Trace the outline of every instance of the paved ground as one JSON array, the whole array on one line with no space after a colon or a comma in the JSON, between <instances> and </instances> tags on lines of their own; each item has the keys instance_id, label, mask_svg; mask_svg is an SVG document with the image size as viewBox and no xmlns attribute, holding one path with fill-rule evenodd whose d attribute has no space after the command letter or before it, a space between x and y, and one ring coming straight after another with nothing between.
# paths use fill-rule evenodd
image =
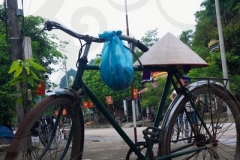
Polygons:
<instances>
[{"instance_id":1,"label":"paved ground","mask_svg":"<svg viewBox=\"0 0 240 160\"><path fill-rule=\"evenodd\" d=\"M106 160L123 159L121 160L125 159L127 152L129 148L124 141L106 141L102 142L92 141L85 141L85 146L84 151L83 160Z\"/></svg>"},{"instance_id":2,"label":"paved ground","mask_svg":"<svg viewBox=\"0 0 240 160\"><path fill-rule=\"evenodd\" d=\"M129 147L121 139L116 133L116 131L111 128L108 125L103 128L103 126L98 126L97 130L94 126L86 126L85 135L85 145L84 149L83 160L112 160L114 159L119 160L126 159L126 155L128 151ZM132 127L132 124L124 124L123 129L128 136L132 139L134 139L134 135L133 133L134 131ZM0 154L0 160L4 160L8 145L0 145ZM142 130L146 128L147 127L137 127L137 135L138 141L142 141L143 139L142 134ZM227 135L231 137L232 132L230 131L225 133L227 133ZM1 141L5 143L4 141L0 139L0 144L1 144ZM181 143L177 144L178 145Z\"/></svg>"},{"instance_id":3,"label":"paved ground","mask_svg":"<svg viewBox=\"0 0 240 160\"><path fill-rule=\"evenodd\" d=\"M110 125L107 124L103 125L97 125L91 124L93 125L86 125L85 136L85 140L84 153L83 160L110 160L117 159L115 160L125 159L127 153L129 149L125 142L121 140L120 136L113 136L116 131L111 129ZM131 123L123 123L122 126L127 134L134 140L134 135L133 124ZM0 140L0 160L3 160L5 156L7 150L8 144L7 145L5 141L2 145ZM141 128L137 128L138 133L138 137L140 140L142 139L141 132L144 127L139 127ZM138 126L140 126L144 123L138 121ZM98 130L96 133L96 128L98 128ZM143 125L147 125L147 121L146 123ZM110 136L105 136L108 135Z\"/></svg>"},{"instance_id":4,"label":"paved ground","mask_svg":"<svg viewBox=\"0 0 240 160\"><path fill-rule=\"evenodd\" d=\"M125 142L121 141L87 141L89 140L85 141L85 146L84 151L83 160L110 160L117 159L115 160L125 159L126 154L128 150L128 147ZM0 159L3 160L5 156L7 148L6 145L4 150L3 146L1 149L0 147Z\"/></svg>"}]
</instances>

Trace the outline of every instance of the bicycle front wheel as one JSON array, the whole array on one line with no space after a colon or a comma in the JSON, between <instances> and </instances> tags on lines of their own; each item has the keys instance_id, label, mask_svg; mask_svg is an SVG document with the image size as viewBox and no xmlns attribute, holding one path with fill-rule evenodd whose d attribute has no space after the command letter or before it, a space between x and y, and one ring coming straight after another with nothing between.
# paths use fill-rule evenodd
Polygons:
<instances>
[{"instance_id":1,"label":"bicycle front wheel","mask_svg":"<svg viewBox=\"0 0 240 160\"><path fill-rule=\"evenodd\" d=\"M236 101L228 91L222 87L213 85L210 89L208 86L197 87L190 92L195 95L198 99L196 107L198 112L200 116L196 120L197 124L193 124L191 118L188 117L188 121L191 121L190 126L192 131L188 138L190 143L184 143L179 136L177 143L172 141L172 134L174 129L174 125L180 113L184 108L189 100L185 96L178 104L178 106L174 107L172 111L168 113L168 119L165 124L169 126L164 128L163 139L160 150L163 156L166 155L172 155L177 157L171 159L214 159L236 159L239 154L240 136L239 128L240 124L240 118L239 105ZM201 117L202 121L199 121Z\"/></svg>"},{"instance_id":2,"label":"bicycle front wheel","mask_svg":"<svg viewBox=\"0 0 240 160\"><path fill-rule=\"evenodd\" d=\"M83 117L81 109L76 117L75 125L72 127L72 120L74 116L75 110L74 99L69 96L50 96L45 98L36 105L27 115L19 127L14 137L6 155L6 159L8 160L22 159L26 160L39 159L53 160L60 159L82 159L84 140L84 126ZM44 143L42 142L43 137L38 138L42 135L41 131L41 126L34 126L41 116L53 116L58 117L54 125L49 127L44 136ZM73 132L73 136L68 136L70 128L74 128ZM66 123L66 117L71 120L67 121L71 123ZM63 158L63 154L65 149L67 152ZM57 112L62 111L62 114Z\"/></svg>"}]
</instances>

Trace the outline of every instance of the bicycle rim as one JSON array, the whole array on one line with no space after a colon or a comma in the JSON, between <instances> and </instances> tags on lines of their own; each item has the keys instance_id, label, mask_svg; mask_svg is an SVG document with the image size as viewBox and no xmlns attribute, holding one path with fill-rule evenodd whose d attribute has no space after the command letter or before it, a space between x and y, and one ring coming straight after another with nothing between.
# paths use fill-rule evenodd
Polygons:
<instances>
[{"instance_id":1,"label":"bicycle rim","mask_svg":"<svg viewBox=\"0 0 240 160\"><path fill-rule=\"evenodd\" d=\"M171 115L171 119L166 123L170 125L168 126L164 133L163 139L161 150L162 155L178 154L184 151L189 151L192 149L199 149L201 146L206 148L202 150L184 154L184 155L173 158L171 159L200 159L198 160L207 159L234 159L238 156L240 135L239 134L240 117L239 112L238 106L224 88L212 87L210 91L208 87L200 87L195 89L191 92L199 98L197 105L197 110L204 122L202 125L198 117L197 124L197 129L191 126L192 130L196 130L196 134L192 131L188 143L182 143L180 136L177 143L173 143L171 140L171 134L174 127L174 123L181 111L185 106L188 101L187 98L183 98L176 109L172 112L168 112L169 116ZM210 134L208 134L206 129L204 128L204 124L205 124Z\"/></svg>"},{"instance_id":2,"label":"bicycle rim","mask_svg":"<svg viewBox=\"0 0 240 160\"><path fill-rule=\"evenodd\" d=\"M51 96L47 97L37 104L27 115L19 127L9 147L8 151L6 155L6 159L22 159L26 160L31 159L40 159L53 160L60 159L65 148L69 138L68 136L71 125L71 120L67 121L70 123L66 123L66 116L72 120L75 112L74 105L74 100L68 96ZM64 159L82 159L83 148L84 142L84 128L83 117L81 109L80 110L76 120L73 135L70 141L71 142L67 150L66 155ZM34 124L39 118L41 116L57 116L58 114L59 120L54 124L57 128L56 133L49 133L48 139L41 138L32 136L31 129ZM58 111L63 111L61 115Z\"/></svg>"}]
</instances>

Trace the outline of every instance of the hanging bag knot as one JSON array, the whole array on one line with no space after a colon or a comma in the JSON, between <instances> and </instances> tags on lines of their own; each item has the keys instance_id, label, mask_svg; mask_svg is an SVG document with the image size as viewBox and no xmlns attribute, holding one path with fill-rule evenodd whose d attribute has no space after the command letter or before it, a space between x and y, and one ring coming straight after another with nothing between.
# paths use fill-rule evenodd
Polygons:
<instances>
[{"instance_id":1,"label":"hanging bag knot","mask_svg":"<svg viewBox=\"0 0 240 160\"><path fill-rule=\"evenodd\" d=\"M130 50L124 46L123 42L119 39L117 35L121 35L122 31L106 31L101 34L99 34L99 38L103 38L106 39L102 51L102 60L100 66L100 75L104 83L110 88L115 91L120 91L125 89L129 87L133 79L134 70L133 69L133 59L132 54Z\"/></svg>"}]
</instances>

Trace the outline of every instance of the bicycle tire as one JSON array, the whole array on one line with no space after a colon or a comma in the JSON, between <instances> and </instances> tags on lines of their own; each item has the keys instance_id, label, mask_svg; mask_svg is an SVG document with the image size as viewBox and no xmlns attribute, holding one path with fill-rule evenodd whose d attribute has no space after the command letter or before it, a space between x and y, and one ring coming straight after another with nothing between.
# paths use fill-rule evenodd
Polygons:
<instances>
[{"instance_id":1,"label":"bicycle tire","mask_svg":"<svg viewBox=\"0 0 240 160\"><path fill-rule=\"evenodd\" d=\"M71 119L73 118L75 111L74 105L75 101L72 97L63 95L61 96L50 96L45 98L36 105L27 115L23 120L18 129L8 149L5 160L9 160L22 159L26 160L30 159L46 159L48 160L55 159L53 160L60 159L67 142L64 138L63 133L64 135L67 129L68 131L70 126L66 126L63 124L61 124L61 117L59 123L56 122L54 125L61 126L61 130L58 142L59 142L58 146L53 149L49 149L43 154L43 150L44 150L46 146L42 145L39 139L35 141L32 136L30 131L34 123L38 120L41 115L48 114L53 114L61 106L66 109L68 115L70 115ZM71 141L71 146L68 148L67 153L65 158L70 159L82 159L84 140L84 124L83 117L81 109L80 110L76 120L73 135ZM30 141L31 145L25 145ZM43 157L39 158L42 153ZM62 116L62 114L59 115Z\"/></svg>"},{"instance_id":2,"label":"bicycle tire","mask_svg":"<svg viewBox=\"0 0 240 160\"><path fill-rule=\"evenodd\" d=\"M191 93L201 98L199 98L197 110L209 130L210 134L212 138L206 133L206 130L198 119L197 133L192 135L190 144L182 143L171 143L171 133L173 129L175 122L180 112L185 106L188 101L186 97L182 98L179 103L175 103L170 112L168 112L167 118L164 123L162 137L163 140L159 146L160 156L174 154L179 157L171 158L174 159L219 159L236 159L237 156L239 156L240 138L240 133L239 129L240 123L240 117L239 104L229 91L228 91L223 87L219 85L212 85L210 91L208 86L197 87L191 90ZM206 111L207 106L209 109L209 103L210 99L214 99L217 103L218 107L217 111L210 110ZM187 151L190 149L196 149L200 147L204 147L209 146L204 149L190 153L186 153L180 156L180 152Z\"/></svg>"}]
</instances>

